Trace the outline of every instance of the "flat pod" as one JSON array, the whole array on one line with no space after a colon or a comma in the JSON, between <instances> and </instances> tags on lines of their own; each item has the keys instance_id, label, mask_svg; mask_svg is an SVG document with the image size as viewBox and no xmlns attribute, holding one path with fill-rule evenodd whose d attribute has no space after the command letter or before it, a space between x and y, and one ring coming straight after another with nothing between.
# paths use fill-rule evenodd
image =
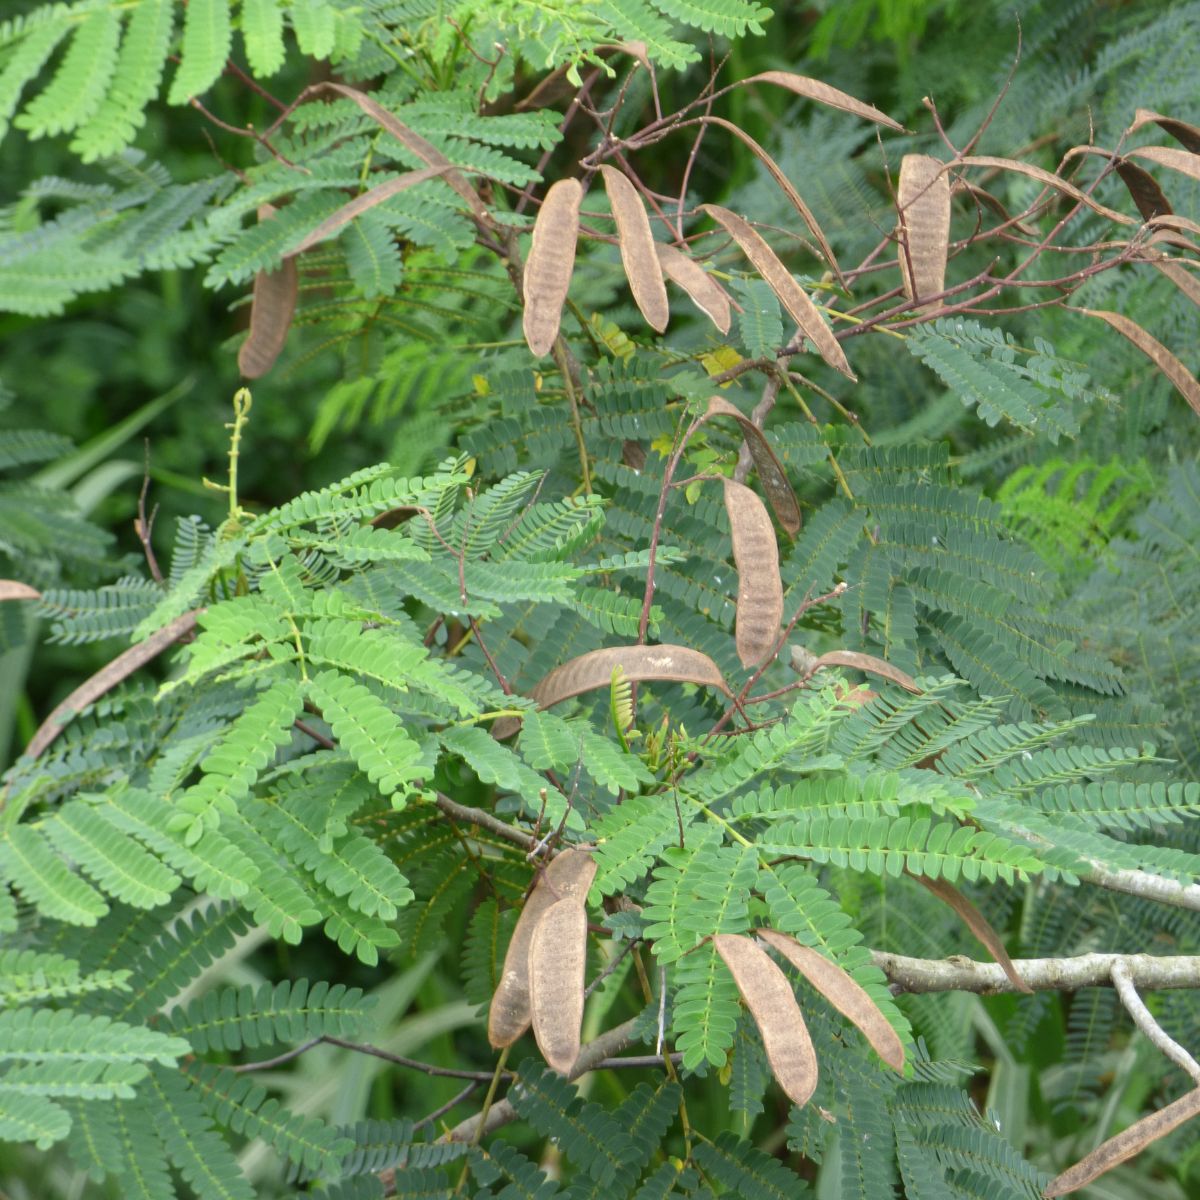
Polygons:
<instances>
[{"instance_id":1,"label":"flat pod","mask_svg":"<svg viewBox=\"0 0 1200 1200\"><path fill-rule=\"evenodd\" d=\"M796 94L831 107L880 124L895 131L904 132L904 127L875 107L822 81L788 72L773 70L750 76L742 84L769 83L784 88Z\"/></svg>"},{"instance_id":2,"label":"flat pod","mask_svg":"<svg viewBox=\"0 0 1200 1200\"><path fill-rule=\"evenodd\" d=\"M897 192L897 207L902 234L897 250L906 296L914 300L939 294L944 290L950 226L950 182L944 163L930 156L912 154L903 156ZM920 307L920 311L938 307L936 303Z\"/></svg>"},{"instance_id":3,"label":"flat pod","mask_svg":"<svg viewBox=\"0 0 1200 1200\"><path fill-rule=\"evenodd\" d=\"M836 338L820 311L763 238L740 216L718 205L707 204L699 206L729 233L774 292L803 333L812 343L825 362L852 380L856 379Z\"/></svg>"},{"instance_id":4,"label":"flat pod","mask_svg":"<svg viewBox=\"0 0 1200 1200\"><path fill-rule=\"evenodd\" d=\"M582 902L596 873L596 865L589 853L579 849L569 849L556 856L546 867L526 901L519 917L507 950L500 981L489 1007L488 1034L490 1044L496 1048L512 1045L530 1026L532 1018L530 992L530 950L539 920L552 905L567 897Z\"/></svg>"},{"instance_id":5,"label":"flat pod","mask_svg":"<svg viewBox=\"0 0 1200 1200\"><path fill-rule=\"evenodd\" d=\"M1135 118L1128 131L1134 132L1146 124L1151 122L1156 124L1192 152L1200 154L1200 128L1185 122L1151 110L1139 108L1135 112Z\"/></svg>"},{"instance_id":6,"label":"flat pod","mask_svg":"<svg viewBox=\"0 0 1200 1200\"><path fill-rule=\"evenodd\" d=\"M1172 206L1155 178L1149 172L1126 159L1117 159L1116 170L1142 216L1146 220L1173 213Z\"/></svg>"},{"instance_id":7,"label":"flat pod","mask_svg":"<svg viewBox=\"0 0 1200 1200\"><path fill-rule=\"evenodd\" d=\"M974 155L957 159L956 167L973 167L1017 173L1032 179L1084 205L1102 216L1119 224L1132 225L1137 223L1132 217L1102 205L1077 187L1061 177L1043 169L1018 160L994 156Z\"/></svg>"},{"instance_id":8,"label":"flat pod","mask_svg":"<svg viewBox=\"0 0 1200 1200\"><path fill-rule=\"evenodd\" d=\"M41 595L39 591L20 581L0 579L0 601L15 600L39 599Z\"/></svg>"},{"instance_id":9,"label":"flat pod","mask_svg":"<svg viewBox=\"0 0 1200 1200\"><path fill-rule=\"evenodd\" d=\"M617 230L621 259L636 304L649 325L659 333L665 329L669 319L668 301L661 268L647 214L633 184L622 172L610 165L601 165L601 169Z\"/></svg>"},{"instance_id":10,"label":"flat pod","mask_svg":"<svg viewBox=\"0 0 1200 1200\"><path fill-rule=\"evenodd\" d=\"M778 640L783 613L783 588L779 567L778 544L767 509L755 492L734 480L724 479L724 500L731 527L734 556L738 574L738 592L735 627L736 646L740 661L747 667L761 664L774 649Z\"/></svg>"},{"instance_id":11,"label":"flat pod","mask_svg":"<svg viewBox=\"0 0 1200 1200\"><path fill-rule=\"evenodd\" d=\"M1200 179L1200 154L1169 147L1149 146L1130 150L1129 156L1142 158L1148 161L1189 176L1194 179Z\"/></svg>"},{"instance_id":12,"label":"flat pod","mask_svg":"<svg viewBox=\"0 0 1200 1200\"><path fill-rule=\"evenodd\" d=\"M705 419L715 416L729 416L738 422L750 451L760 483L780 524L793 537L801 528L801 515L796 497L782 466L761 429L730 402L719 396L711 396L708 402Z\"/></svg>"},{"instance_id":13,"label":"flat pod","mask_svg":"<svg viewBox=\"0 0 1200 1200\"><path fill-rule=\"evenodd\" d=\"M547 1064L563 1075L568 1075L580 1053L587 940L587 915L582 899L567 897L552 904L538 920L529 952L530 1001L533 1031L539 1048Z\"/></svg>"},{"instance_id":14,"label":"flat pod","mask_svg":"<svg viewBox=\"0 0 1200 1200\"><path fill-rule=\"evenodd\" d=\"M791 986L783 972L757 943L748 937L732 934L717 934L712 938L715 948L733 977L739 991L759 1030L772 1072L786 1095L801 1108L811 1097L818 1081L818 1066L814 1048Z\"/></svg>"},{"instance_id":15,"label":"flat pod","mask_svg":"<svg viewBox=\"0 0 1200 1200\"><path fill-rule=\"evenodd\" d=\"M578 656L552 671L537 684L531 694L543 709L590 690L610 687L614 668L619 667L630 682L656 681L685 682L714 688L726 695L732 695L716 663L707 655L684 646L663 644L652 646L609 647Z\"/></svg>"},{"instance_id":16,"label":"flat pod","mask_svg":"<svg viewBox=\"0 0 1200 1200\"><path fill-rule=\"evenodd\" d=\"M1200 384L1187 368L1182 361L1135 322L1120 313L1099 310L1077 309L1081 313L1098 318L1119 332L1147 356L1181 393L1196 413L1200 416Z\"/></svg>"},{"instance_id":17,"label":"flat pod","mask_svg":"<svg viewBox=\"0 0 1200 1200\"><path fill-rule=\"evenodd\" d=\"M298 271L294 251L273 271L259 271L254 277L248 336L238 351L238 366L243 378L256 379L267 373L284 348L296 306L298 291ZM261 205L257 211L260 223L274 217L277 211L273 205Z\"/></svg>"},{"instance_id":18,"label":"flat pod","mask_svg":"<svg viewBox=\"0 0 1200 1200\"><path fill-rule=\"evenodd\" d=\"M722 334L728 333L731 323L731 306L727 294L711 276L691 258L674 247L664 243L654 242L654 249L664 275L684 291L696 306L704 312Z\"/></svg>"},{"instance_id":19,"label":"flat pod","mask_svg":"<svg viewBox=\"0 0 1200 1200\"><path fill-rule=\"evenodd\" d=\"M833 666L840 666L858 670L885 678L913 694L922 694L922 689L910 675L884 660L875 656L853 651L830 651L814 659L805 673L810 674L821 668Z\"/></svg>"},{"instance_id":20,"label":"flat pod","mask_svg":"<svg viewBox=\"0 0 1200 1200\"><path fill-rule=\"evenodd\" d=\"M534 225L532 245L525 267L523 281L524 303L523 330L526 341L534 355L541 357L549 352L559 332L562 308L565 302L574 265L583 189L578 180L567 179L556 182L548 191Z\"/></svg>"},{"instance_id":21,"label":"flat pod","mask_svg":"<svg viewBox=\"0 0 1200 1200\"><path fill-rule=\"evenodd\" d=\"M904 1047L894 1029L868 994L843 968L787 935L768 929L757 929L757 936L783 955L840 1012L857 1026L882 1060L899 1072L903 1072L905 1060Z\"/></svg>"}]
</instances>

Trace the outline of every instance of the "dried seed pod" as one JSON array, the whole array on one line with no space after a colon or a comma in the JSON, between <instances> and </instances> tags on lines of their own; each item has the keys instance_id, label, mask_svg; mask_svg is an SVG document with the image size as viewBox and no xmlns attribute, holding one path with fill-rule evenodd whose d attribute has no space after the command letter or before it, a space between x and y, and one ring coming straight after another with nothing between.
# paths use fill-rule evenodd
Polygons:
<instances>
[{"instance_id":1,"label":"dried seed pod","mask_svg":"<svg viewBox=\"0 0 1200 1200\"><path fill-rule=\"evenodd\" d=\"M975 167L1021 174L1057 191L1084 205L1102 216L1119 224L1132 225L1137 223L1134 218L1100 204L1092 197L1061 177L1043 169L1018 160L994 156L968 156L957 160L956 167Z\"/></svg>"},{"instance_id":2,"label":"dried seed pod","mask_svg":"<svg viewBox=\"0 0 1200 1200\"><path fill-rule=\"evenodd\" d=\"M903 1045L891 1024L865 990L840 966L786 934L763 928L756 931L759 938L783 955L839 1011L859 1028L878 1055L889 1065L901 1073L904 1069L905 1055Z\"/></svg>"},{"instance_id":3,"label":"dried seed pod","mask_svg":"<svg viewBox=\"0 0 1200 1200\"><path fill-rule=\"evenodd\" d=\"M742 935L717 934L712 938L715 948L733 977L740 993L758 1027L772 1072L787 1096L798 1106L803 1106L810 1099L818 1081L818 1066L813 1046L791 986L782 971L758 944L750 938Z\"/></svg>"},{"instance_id":4,"label":"dried seed pod","mask_svg":"<svg viewBox=\"0 0 1200 1200\"><path fill-rule=\"evenodd\" d=\"M783 588L779 567L778 545L770 518L765 506L754 491L735 481L724 479L724 500L731 527L734 556L738 574L738 592L735 629L736 646L739 658L745 667L761 664L773 650L778 639L783 612Z\"/></svg>"},{"instance_id":5,"label":"dried seed pod","mask_svg":"<svg viewBox=\"0 0 1200 1200\"><path fill-rule=\"evenodd\" d=\"M634 186L622 172L606 163L600 167L617 229L621 259L636 304L649 325L659 333L665 329L669 319L668 301L661 268L647 214Z\"/></svg>"},{"instance_id":6,"label":"dried seed pod","mask_svg":"<svg viewBox=\"0 0 1200 1200\"><path fill-rule=\"evenodd\" d=\"M565 898L575 899L582 903L596 872L596 865L590 854L581 849L573 848L560 853L546 867L526 901L519 917L507 950L500 982L489 1006L488 1035L491 1045L496 1048L511 1045L529 1028L531 1021L530 986L530 948L539 920L552 905Z\"/></svg>"},{"instance_id":7,"label":"dried seed pod","mask_svg":"<svg viewBox=\"0 0 1200 1200\"><path fill-rule=\"evenodd\" d=\"M750 450L760 484L766 494L778 521L788 533L794 536L801 528L801 516L796 497L782 466L761 429L730 402L719 396L711 396L706 410L705 419L715 416L728 416L738 421Z\"/></svg>"},{"instance_id":8,"label":"dried seed pod","mask_svg":"<svg viewBox=\"0 0 1200 1200\"><path fill-rule=\"evenodd\" d=\"M1116 171L1124 183L1141 215L1146 220L1173 213L1172 206L1155 178L1149 172L1126 159L1118 159L1116 163Z\"/></svg>"},{"instance_id":9,"label":"dried seed pod","mask_svg":"<svg viewBox=\"0 0 1200 1200\"><path fill-rule=\"evenodd\" d=\"M665 276L687 293L692 302L706 314L722 334L728 333L731 323L731 308L729 298L719 284L691 258L674 247L663 243L655 242L654 247L661 268Z\"/></svg>"},{"instance_id":10,"label":"dried seed pod","mask_svg":"<svg viewBox=\"0 0 1200 1200\"><path fill-rule=\"evenodd\" d=\"M885 678L914 694L922 694L922 690L913 678L900 669L882 659L875 656L853 651L832 651L823 654L813 661L811 673L824 667L841 666L859 670Z\"/></svg>"},{"instance_id":11,"label":"dried seed pod","mask_svg":"<svg viewBox=\"0 0 1200 1200\"><path fill-rule=\"evenodd\" d=\"M699 206L724 228L737 243L826 363L852 380L856 379L835 336L818 308L795 280L764 239L740 216L718 205L708 204Z\"/></svg>"},{"instance_id":12,"label":"dried seed pod","mask_svg":"<svg viewBox=\"0 0 1200 1200\"><path fill-rule=\"evenodd\" d=\"M798 95L877 123L899 132L905 132L903 126L873 106L820 80L783 71L773 70L751 76L742 81L743 84L762 82L782 87Z\"/></svg>"},{"instance_id":13,"label":"dried seed pod","mask_svg":"<svg viewBox=\"0 0 1200 1200\"><path fill-rule=\"evenodd\" d=\"M287 256L275 271L256 273L253 286L248 337L239 349L238 366L242 377L250 379L259 378L271 368L284 347L296 305L298 290L298 272L294 254ZM273 205L261 205L257 214L260 222L271 219L277 211Z\"/></svg>"},{"instance_id":14,"label":"dried seed pod","mask_svg":"<svg viewBox=\"0 0 1200 1200\"><path fill-rule=\"evenodd\" d=\"M41 595L37 590L22 582L14 580L0 579L0 601L15 600L39 599Z\"/></svg>"},{"instance_id":15,"label":"dried seed pod","mask_svg":"<svg viewBox=\"0 0 1200 1200\"><path fill-rule=\"evenodd\" d=\"M1146 109L1140 108L1135 111L1135 119L1128 129L1131 134L1146 124L1151 122L1156 124L1192 152L1200 154L1200 128L1183 121Z\"/></svg>"},{"instance_id":16,"label":"dried seed pod","mask_svg":"<svg viewBox=\"0 0 1200 1200\"><path fill-rule=\"evenodd\" d=\"M1194 179L1200 179L1200 154L1169 147L1149 146L1135 149L1129 152L1130 156L1142 158L1148 161L1186 175Z\"/></svg>"},{"instance_id":17,"label":"dried seed pod","mask_svg":"<svg viewBox=\"0 0 1200 1200\"><path fill-rule=\"evenodd\" d=\"M579 898L567 897L552 904L541 916L536 925L529 953L530 1000L533 1031L539 1048L547 1064L564 1076L569 1073L579 1055L581 1040L587 936L587 918L585 906Z\"/></svg>"},{"instance_id":18,"label":"dried seed pod","mask_svg":"<svg viewBox=\"0 0 1200 1200\"><path fill-rule=\"evenodd\" d=\"M926 155L911 154L903 156L897 192L897 204L901 236L897 252L906 295L911 299L940 294L944 289L950 225L950 192L949 175L941 161ZM940 305L936 303L920 307L921 312Z\"/></svg>"},{"instance_id":19,"label":"dried seed pod","mask_svg":"<svg viewBox=\"0 0 1200 1200\"><path fill-rule=\"evenodd\" d=\"M574 264L583 189L578 180L567 179L556 182L548 191L534 225L532 246L525 266L523 287L524 297L523 332L530 350L540 358L549 352L559 332L562 308L566 298Z\"/></svg>"},{"instance_id":20,"label":"dried seed pod","mask_svg":"<svg viewBox=\"0 0 1200 1200\"><path fill-rule=\"evenodd\" d=\"M1115 312L1085 309L1077 309L1081 313L1098 318L1114 328L1147 356L1180 392L1196 413L1200 416L1200 384L1187 368L1183 362L1139 325L1124 315Z\"/></svg>"},{"instance_id":21,"label":"dried seed pod","mask_svg":"<svg viewBox=\"0 0 1200 1200\"><path fill-rule=\"evenodd\" d=\"M1032 995L1033 990L1020 975L1012 961L998 933L970 900L946 881L913 874L909 872L910 876L950 907L963 921L972 933L988 951L1018 991Z\"/></svg>"},{"instance_id":22,"label":"dried seed pod","mask_svg":"<svg viewBox=\"0 0 1200 1200\"><path fill-rule=\"evenodd\" d=\"M610 647L578 656L552 671L535 686L531 694L542 708L550 707L560 701L587 691L610 686L614 667L619 667L631 682L654 681L687 682L715 688L727 696L732 694L713 660L700 652L678 645L662 644L653 646Z\"/></svg>"}]
</instances>

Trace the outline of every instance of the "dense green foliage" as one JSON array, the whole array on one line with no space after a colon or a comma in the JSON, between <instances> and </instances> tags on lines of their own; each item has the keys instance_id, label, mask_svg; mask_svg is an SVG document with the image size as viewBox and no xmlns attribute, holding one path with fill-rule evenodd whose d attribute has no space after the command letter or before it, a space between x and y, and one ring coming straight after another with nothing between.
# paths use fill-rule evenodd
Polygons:
<instances>
[{"instance_id":1,"label":"dense green foliage","mask_svg":"<svg viewBox=\"0 0 1200 1200\"><path fill-rule=\"evenodd\" d=\"M77 0L20 4L0 25L0 587L0 681L0 1188L12 1197L452 1196L1031 1197L1108 1137L1179 1096L1184 1074L1134 1028L1112 985L989 996L906 984L886 955L1012 957L1199 956L1200 478L1196 367L1200 137L1193 119L1200 6L1020 1L1021 65L1011 1L763 5L745 0L364 0ZM520 913L545 899L546 862L569 846L591 847L580 1084L545 1066L529 1039L496 1055L483 1029ZM764 985L729 969L720 938L770 927L842 968L833 987L783 963L820 1071L806 1104L774 1052ZM1187 1197L1200 1185L1196 1134L1186 1124L1104 1177L1105 1196ZM1161 1029L1200 1048L1199 970L1188 986L1145 993ZM885 1066L846 1019L851 994L905 1046L904 1071ZM551 1034L535 1005L568 953L533 936L535 1026L545 1058ZM578 246L546 201L551 184L584 184Z\"/></svg>"}]
</instances>

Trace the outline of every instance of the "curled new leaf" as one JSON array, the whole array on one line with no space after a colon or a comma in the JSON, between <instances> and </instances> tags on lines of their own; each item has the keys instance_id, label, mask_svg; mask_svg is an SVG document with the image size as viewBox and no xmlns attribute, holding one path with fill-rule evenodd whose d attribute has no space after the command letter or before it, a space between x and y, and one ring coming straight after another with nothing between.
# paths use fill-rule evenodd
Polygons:
<instances>
[{"instance_id":1,"label":"curled new leaf","mask_svg":"<svg viewBox=\"0 0 1200 1200\"><path fill-rule=\"evenodd\" d=\"M597 867L590 854L580 849L569 849L556 856L546 867L524 904L506 953L500 981L489 1006L488 1025L489 1043L496 1048L511 1045L523 1035L531 1024L530 967L530 952L535 931L540 920L550 907L562 899L571 898L581 902L590 887Z\"/></svg>"},{"instance_id":2,"label":"curled new leaf","mask_svg":"<svg viewBox=\"0 0 1200 1200\"><path fill-rule=\"evenodd\" d=\"M744 219L719 205L708 204L699 206L730 234L774 292L803 333L812 343L825 362L851 379L856 379L838 341L818 308L795 280L767 243Z\"/></svg>"},{"instance_id":3,"label":"curled new leaf","mask_svg":"<svg viewBox=\"0 0 1200 1200\"><path fill-rule=\"evenodd\" d=\"M1186 1121L1200 1115L1200 1087L1187 1093L1162 1109L1136 1122L1119 1134L1103 1143L1079 1162L1055 1178L1042 1193L1047 1198L1062 1196L1081 1188L1108 1171L1136 1155L1149 1144L1167 1135Z\"/></svg>"},{"instance_id":4,"label":"curled new leaf","mask_svg":"<svg viewBox=\"0 0 1200 1200\"><path fill-rule=\"evenodd\" d=\"M724 479L724 500L731 527L734 556L738 574L738 590L735 631L737 653L744 667L759 665L772 652L778 639L783 612L783 589L779 566L778 546L769 514L756 493L736 481Z\"/></svg>"},{"instance_id":5,"label":"curled new leaf","mask_svg":"<svg viewBox=\"0 0 1200 1200\"><path fill-rule=\"evenodd\" d=\"M878 109L822 81L788 72L773 70L748 77L743 83L770 83L784 88L796 94L901 132L905 131L903 126Z\"/></svg>"},{"instance_id":6,"label":"curled new leaf","mask_svg":"<svg viewBox=\"0 0 1200 1200\"><path fill-rule=\"evenodd\" d=\"M15 600L38 599L41 593L27 584L13 580L0 580L0 601Z\"/></svg>"},{"instance_id":7,"label":"curled new leaf","mask_svg":"<svg viewBox=\"0 0 1200 1200\"><path fill-rule=\"evenodd\" d=\"M988 951L1018 991L1031 995L1033 990L1019 974L999 935L974 904L964 895L944 880L915 875L915 879L934 895L948 905L963 921L973 934Z\"/></svg>"},{"instance_id":8,"label":"curled new leaf","mask_svg":"<svg viewBox=\"0 0 1200 1200\"><path fill-rule=\"evenodd\" d=\"M738 422L750 451L760 483L781 525L793 536L800 530L801 516L796 497L781 464L760 428L729 401L719 396L711 396L704 417L729 416Z\"/></svg>"},{"instance_id":9,"label":"curled new leaf","mask_svg":"<svg viewBox=\"0 0 1200 1200\"><path fill-rule=\"evenodd\" d=\"M524 297L523 332L530 349L539 358L549 352L558 334L562 312L573 270L583 189L578 180L566 179L557 182L549 188L535 223L531 250L525 266L523 287Z\"/></svg>"},{"instance_id":10,"label":"curled new leaf","mask_svg":"<svg viewBox=\"0 0 1200 1200\"><path fill-rule=\"evenodd\" d=\"M759 1030L772 1072L786 1095L801 1108L810 1099L818 1081L818 1066L812 1042L791 986L783 972L758 944L749 937L736 934L717 934L712 938L715 948L733 977L738 989Z\"/></svg>"},{"instance_id":11,"label":"curled new leaf","mask_svg":"<svg viewBox=\"0 0 1200 1200\"><path fill-rule=\"evenodd\" d=\"M710 319L722 334L728 333L731 322L731 310L729 298L717 282L692 259L672 246L656 242L653 246L664 275L686 292L689 297Z\"/></svg>"},{"instance_id":12,"label":"curled new leaf","mask_svg":"<svg viewBox=\"0 0 1200 1200\"><path fill-rule=\"evenodd\" d=\"M903 156L897 192L897 203L901 232L898 255L906 295L913 300L940 294L944 289L950 225L950 186L945 164L927 155L911 154ZM919 309L924 311L937 306L936 302Z\"/></svg>"},{"instance_id":13,"label":"curled new leaf","mask_svg":"<svg viewBox=\"0 0 1200 1200\"><path fill-rule=\"evenodd\" d=\"M1148 123L1156 124L1192 152L1200 155L1200 128L1183 121L1146 109L1140 108L1135 111L1135 118L1128 131L1132 133Z\"/></svg>"},{"instance_id":14,"label":"curled new leaf","mask_svg":"<svg viewBox=\"0 0 1200 1200\"><path fill-rule=\"evenodd\" d=\"M585 906L579 898L567 897L552 904L541 916L536 925L529 953L530 1000L533 1031L539 1048L547 1064L565 1076L569 1073L579 1055L581 1040L580 1035L584 1004L584 983L587 941L587 918Z\"/></svg>"},{"instance_id":15,"label":"curled new leaf","mask_svg":"<svg viewBox=\"0 0 1200 1200\"><path fill-rule=\"evenodd\" d=\"M256 274L253 286L249 333L238 354L239 371L244 378L259 378L271 368L284 347L296 305L298 290L298 271L294 254L285 258L278 269L269 272L261 271ZM272 205L262 205L258 211L259 221L265 221L274 216L277 210Z\"/></svg>"},{"instance_id":16,"label":"curled new leaf","mask_svg":"<svg viewBox=\"0 0 1200 1200\"><path fill-rule=\"evenodd\" d=\"M607 164L600 167L617 229L621 259L636 304L649 325L659 333L665 329L669 319L668 300L654 240L646 212L633 184L621 171Z\"/></svg>"},{"instance_id":17,"label":"curled new leaf","mask_svg":"<svg viewBox=\"0 0 1200 1200\"><path fill-rule=\"evenodd\" d=\"M1175 355L1132 320L1119 313L1099 310L1079 309L1083 314L1099 318L1118 331L1144 353L1174 385L1197 414L1200 415L1200 384L1183 363Z\"/></svg>"},{"instance_id":18,"label":"curled new leaf","mask_svg":"<svg viewBox=\"0 0 1200 1200\"><path fill-rule=\"evenodd\" d=\"M726 695L732 695L716 663L707 655L684 646L663 644L654 646L627 646L606 648L578 656L552 671L537 684L531 694L541 707L546 708L584 692L610 686L614 668L619 667L631 682L656 681L691 683L714 688Z\"/></svg>"},{"instance_id":19,"label":"curled new leaf","mask_svg":"<svg viewBox=\"0 0 1200 1200\"><path fill-rule=\"evenodd\" d=\"M840 1012L857 1026L881 1059L901 1073L904 1069L905 1055L903 1044L890 1023L864 989L840 966L789 936L774 930L762 928L756 931L758 937L780 953Z\"/></svg>"}]
</instances>

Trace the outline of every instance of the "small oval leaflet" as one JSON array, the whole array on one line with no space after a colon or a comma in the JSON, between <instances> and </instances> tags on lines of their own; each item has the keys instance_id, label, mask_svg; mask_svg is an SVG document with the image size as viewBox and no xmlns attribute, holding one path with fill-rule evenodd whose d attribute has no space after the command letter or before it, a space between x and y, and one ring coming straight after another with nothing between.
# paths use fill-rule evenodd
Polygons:
<instances>
[{"instance_id":1,"label":"small oval leaflet","mask_svg":"<svg viewBox=\"0 0 1200 1200\"><path fill-rule=\"evenodd\" d=\"M929 156L911 154L903 156L897 191L897 204L901 234L897 252L906 294L910 300L936 295L944 290L950 226L950 185L944 162ZM935 302L919 309L923 312L940 306Z\"/></svg>"},{"instance_id":2,"label":"small oval leaflet","mask_svg":"<svg viewBox=\"0 0 1200 1200\"><path fill-rule=\"evenodd\" d=\"M783 611L783 588L779 568L778 545L768 511L756 493L734 480L724 479L724 500L731 527L734 556L738 574L738 591L735 625L736 648L742 665L748 667L762 663L773 650L778 640Z\"/></svg>"},{"instance_id":3,"label":"small oval leaflet","mask_svg":"<svg viewBox=\"0 0 1200 1200\"><path fill-rule=\"evenodd\" d=\"M783 972L758 944L749 937L736 934L717 934L712 937L715 948L733 977L739 991L759 1030L772 1072L786 1095L799 1107L803 1107L811 1097L818 1081L818 1065L812 1042L791 986Z\"/></svg>"},{"instance_id":4,"label":"small oval leaflet","mask_svg":"<svg viewBox=\"0 0 1200 1200\"><path fill-rule=\"evenodd\" d=\"M529 954L530 997L533 1032L546 1063L564 1076L569 1073L580 1053L587 940L587 916L584 904L576 897L567 897L552 904L542 915L536 925Z\"/></svg>"},{"instance_id":5,"label":"small oval leaflet","mask_svg":"<svg viewBox=\"0 0 1200 1200\"><path fill-rule=\"evenodd\" d=\"M253 285L248 336L239 349L237 361L241 376L250 379L259 378L268 372L284 348L294 313L298 292L298 270L294 253L284 258L277 270L256 272ZM272 205L261 205L258 210L259 222L270 220L277 211Z\"/></svg>"},{"instance_id":6,"label":"small oval leaflet","mask_svg":"<svg viewBox=\"0 0 1200 1200\"><path fill-rule=\"evenodd\" d=\"M548 191L534 225L532 246L525 267L523 281L524 303L523 330L526 341L535 356L542 357L549 352L559 332L562 308L566 298L574 265L583 188L577 179L564 179L553 184Z\"/></svg>"},{"instance_id":7,"label":"small oval leaflet","mask_svg":"<svg viewBox=\"0 0 1200 1200\"><path fill-rule=\"evenodd\" d=\"M708 402L705 419L715 416L728 416L738 421L750 451L760 483L779 522L788 533L794 536L801 528L801 515L796 497L782 466L761 429L732 403L720 396L711 396Z\"/></svg>"},{"instance_id":8,"label":"small oval leaflet","mask_svg":"<svg viewBox=\"0 0 1200 1200\"><path fill-rule=\"evenodd\" d=\"M783 955L840 1012L858 1027L881 1059L898 1072L903 1072L905 1060L904 1047L894 1029L866 991L840 966L787 935L771 929L761 928L755 931L759 938Z\"/></svg>"},{"instance_id":9,"label":"small oval leaflet","mask_svg":"<svg viewBox=\"0 0 1200 1200\"><path fill-rule=\"evenodd\" d=\"M608 164L600 166L617 229L621 259L636 304L649 325L660 333L666 328L669 318L667 293L647 214L633 184L622 172Z\"/></svg>"},{"instance_id":10,"label":"small oval leaflet","mask_svg":"<svg viewBox=\"0 0 1200 1200\"><path fill-rule=\"evenodd\" d=\"M728 296L718 283L691 258L674 247L664 243L654 242L654 248L664 275L683 290L697 307L706 314L722 334L728 333L731 323L731 308Z\"/></svg>"},{"instance_id":11,"label":"small oval leaflet","mask_svg":"<svg viewBox=\"0 0 1200 1200\"><path fill-rule=\"evenodd\" d=\"M540 919L551 906L566 897L583 901L596 872L596 864L589 853L581 849L573 848L560 853L547 865L524 904L506 953L500 981L489 1007L488 1034L490 1044L496 1049L511 1045L529 1028L532 1019L530 993L530 954L533 937Z\"/></svg>"},{"instance_id":12,"label":"small oval leaflet","mask_svg":"<svg viewBox=\"0 0 1200 1200\"><path fill-rule=\"evenodd\" d=\"M709 656L684 646L662 644L653 646L626 646L601 649L576 657L552 671L535 686L531 694L541 708L547 708L563 700L593 689L610 687L614 668L619 667L630 682L659 681L692 683L715 688L727 696L732 695L718 667Z\"/></svg>"},{"instance_id":13,"label":"small oval leaflet","mask_svg":"<svg viewBox=\"0 0 1200 1200\"><path fill-rule=\"evenodd\" d=\"M728 232L774 292L803 333L812 343L825 362L852 380L856 378L835 336L818 308L796 281L768 244L743 218L719 205L707 204L699 206Z\"/></svg>"}]
</instances>

